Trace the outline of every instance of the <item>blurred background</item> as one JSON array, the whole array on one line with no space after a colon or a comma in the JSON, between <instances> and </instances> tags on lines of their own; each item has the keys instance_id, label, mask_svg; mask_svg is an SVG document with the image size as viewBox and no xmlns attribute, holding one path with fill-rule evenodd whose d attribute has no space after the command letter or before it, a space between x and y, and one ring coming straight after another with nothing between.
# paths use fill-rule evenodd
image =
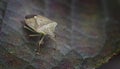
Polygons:
<instances>
[{"instance_id":1,"label":"blurred background","mask_svg":"<svg viewBox=\"0 0 120 69\"><path fill-rule=\"evenodd\" d=\"M113 57L110 61L105 64L104 64L97 69L119 69L120 67L120 55L118 53L118 55Z\"/></svg>"}]
</instances>

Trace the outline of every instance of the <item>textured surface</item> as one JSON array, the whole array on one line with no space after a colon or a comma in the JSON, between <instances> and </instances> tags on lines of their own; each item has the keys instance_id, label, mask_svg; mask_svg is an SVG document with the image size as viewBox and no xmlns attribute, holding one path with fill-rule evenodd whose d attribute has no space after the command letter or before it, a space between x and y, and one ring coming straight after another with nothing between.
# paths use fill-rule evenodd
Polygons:
<instances>
[{"instance_id":1,"label":"textured surface","mask_svg":"<svg viewBox=\"0 0 120 69\"><path fill-rule=\"evenodd\" d=\"M111 60L110 59L108 63L102 65L101 67L97 68L98 69L120 69L120 65L119 67L120 63L120 54L116 56L114 56Z\"/></svg>"},{"instance_id":2,"label":"textured surface","mask_svg":"<svg viewBox=\"0 0 120 69\"><path fill-rule=\"evenodd\" d=\"M0 0L0 27L1 29L2 20L4 16L7 3L6 1L2 0Z\"/></svg>"},{"instance_id":3,"label":"textured surface","mask_svg":"<svg viewBox=\"0 0 120 69\"><path fill-rule=\"evenodd\" d=\"M6 10L1 29L0 38L0 62L1 60L0 67L3 69L7 69L5 68L9 67L9 69L57 69L93 69L98 66L99 66L103 63L108 61L113 54L114 56L113 52L118 52L120 49L120 35L119 30L120 32L119 26L120 26L119 22L115 20L109 16L108 11L106 7L106 2L102 1L90 0L92 1L86 0L63 0L65 1L57 0L10 0L7 2L7 6ZM43 44L44 47L40 49L40 55L36 55L35 49L38 47L36 43L37 41L33 40L27 35L25 30L23 29L23 25L22 21L23 21L25 16L28 15L32 15L30 14L35 15L33 14L38 14L47 17L52 20L57 22L58 24L56 31L55 30L56 36L56 42L53 41L46 37L44 45Z\"/></svg>"}]
</instances>

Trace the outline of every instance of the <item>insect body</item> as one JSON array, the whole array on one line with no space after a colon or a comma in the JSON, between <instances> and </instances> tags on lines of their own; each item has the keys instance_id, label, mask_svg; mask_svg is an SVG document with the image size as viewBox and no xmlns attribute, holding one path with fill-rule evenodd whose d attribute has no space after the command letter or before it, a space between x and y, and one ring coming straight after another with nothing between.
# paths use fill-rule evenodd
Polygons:
<instances>
[{"instance_id":1,"label":"insect body","mask_svg":"<svg viewBox=\"0 0 120 69\"><path fill-rule=\"evenodd\" d=\"M54 38L55 37L54 31L55 31L55 28L57 26L57 23L49 19L40 15L35 16L31 18L27 18L25 19L25 22L27 26L24 26L27 29L31 31L33 31L39 33L39 34L43 34L44 35L39 42L39 46L43 40L45 35L49 35L51 38ZM39 35L30 35L30 36L39 36ZM28 26L28 27L27 27ZM30 28L29 28L30 27Z\"/></svg>"}]
</instances>

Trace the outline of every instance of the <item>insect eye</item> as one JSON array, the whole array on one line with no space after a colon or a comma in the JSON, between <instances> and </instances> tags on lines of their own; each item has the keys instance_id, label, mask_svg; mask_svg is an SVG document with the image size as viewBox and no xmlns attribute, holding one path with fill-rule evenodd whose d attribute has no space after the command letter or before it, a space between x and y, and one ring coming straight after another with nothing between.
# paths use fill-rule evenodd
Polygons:
<instances>
[{"instance_id":1,"label":"insect eye","mask_svg":"<svg viewBox=\"0 0 120 69\"><path fill-rule=\"evenodd\" d=\"M28 15L24 17L26 18L25 19L33 18L33 17L37 15Z\"/></svg>"}]
</instances>

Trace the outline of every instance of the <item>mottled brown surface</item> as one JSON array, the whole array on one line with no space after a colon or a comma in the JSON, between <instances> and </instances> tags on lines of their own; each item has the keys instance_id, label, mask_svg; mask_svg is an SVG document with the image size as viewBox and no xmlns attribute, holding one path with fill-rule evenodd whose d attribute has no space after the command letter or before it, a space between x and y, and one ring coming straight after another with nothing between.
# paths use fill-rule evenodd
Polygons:
<instances>
[{"instance_id":1,"label":"mottled brown surface","mask_svg":"<svg viewBox=\"0 0 120 69\"><path fill-rule=\"evenodd\" d=\"M0 62L0 67L3 67L3 69L9 67L9 69L39 69L92 69L99 66L104 63L109 61L108 60L114 55L120 51L120 39L119 41L120 35L120 24L117 17L113 15L112 7L111 9L110 5L114 5L105 0L91 0L93 1L85 0L63 0L65 1L57 0L9 0L7 6L4 18L2 19L3 21L1 29L0 38L0 46L1 52L5 52L4 53L0 53L0 58L1 64ZM27 31L24 30L22 21L24 20L25 16L30 15L39 15L37 14L47 17L52 20L57 22L58 24L55 31L56 35L56 41L52 41L48 36L44 41L44 43L39 52L41 52L37 56L36 53L35 49L37 49L38 48L37 41L27 36ZM1 54L9 55L7 57ZM4 64L9 63L7 66ZM2 57L6 57L3 60ZM7 59L9 57L12 59Z\"/></svg>"}]
</instances>

